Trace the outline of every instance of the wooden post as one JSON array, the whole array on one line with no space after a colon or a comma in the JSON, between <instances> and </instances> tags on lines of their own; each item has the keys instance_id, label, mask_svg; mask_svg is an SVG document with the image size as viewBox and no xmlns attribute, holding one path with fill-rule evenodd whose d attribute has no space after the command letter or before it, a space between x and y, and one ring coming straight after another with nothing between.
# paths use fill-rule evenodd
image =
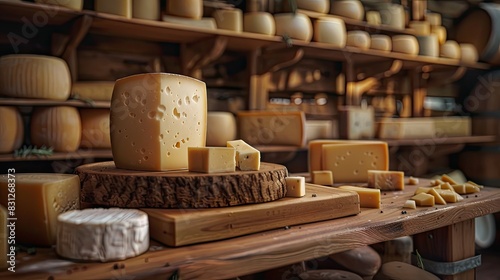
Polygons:
<instances>
[{"instance_id":1,"label":"wooden post","mask_svg":"<svg viewBox=\"0 0 500 280\"><path fill-rule=\"evenodd\" d=\"M427 89L424 84L425 79L422 79L421 72L417 69L410 71L411 79L413 101L412 99L413 106L412 107L412 117L424 117L424 103L427 93Z\"/></svg>"}]
</instances>

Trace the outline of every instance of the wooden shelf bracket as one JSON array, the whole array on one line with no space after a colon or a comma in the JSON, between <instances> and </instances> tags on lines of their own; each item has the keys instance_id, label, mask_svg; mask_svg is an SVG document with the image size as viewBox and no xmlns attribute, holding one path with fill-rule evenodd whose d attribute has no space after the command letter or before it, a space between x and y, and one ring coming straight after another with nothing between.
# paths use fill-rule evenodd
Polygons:
<instances>
[{"instance_id":1,"label":"wooden shelf bracket","mask_svg":"<svg viewBox=\"0 0 500 280\"><path fill-rule=\"evenodd\" d=\"M303 49L299 47L294 46L292 47L287 47L268 50L263 50L259 58L260 60L258 72L260 75L281 70L282 69L293 65L300 61L304 55Z\"/></svg>"},{"instance_id":2,"label":"wooden shelf bracket","mask_svg":"<svg viewBox=\"0 0 500 280\"><path fill-rule=\"evenodd\" d=\"M200 79L201 77L201 68L209 64L219 58L223 54L226 49L228 39L224 37L220 36L216 36L205 40L194 43L188 44L181 44L181 61L182 73L185 75Z\"/></svg>"}]
</instances>

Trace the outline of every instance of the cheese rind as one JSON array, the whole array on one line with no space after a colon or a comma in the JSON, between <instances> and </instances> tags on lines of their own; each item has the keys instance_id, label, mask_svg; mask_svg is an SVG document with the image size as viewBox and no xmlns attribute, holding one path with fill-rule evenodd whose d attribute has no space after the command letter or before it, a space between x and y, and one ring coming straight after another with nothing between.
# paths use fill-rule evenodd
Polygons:
<instances>
[{"instance_id":1,"label":"cheese rind","mask_svg":"<svg viewBox=\"0 0 500 280\"><path fill-rule=\"evenodd\" d=\"M17 108L8 106L0 106L0 153L10 153L20 148L23 142L24 136L24 127L23 120L19 111Z\"/></svg>"},{"instance_id":2,"label":"cheese rind","mask_svg":"<svg viewBox=\"0 0 500 280\"><path fill-rule=\"evenodd\" d=\"M187 147L204 147L206 142L207 103L206 86L204 82L182 75L162 73L152 73L135 75L120 79L115 84L111 106L110 121L111 142L113 157L116 167L126 169L156 171L186 169L188 165L188 158Z\"/></svg>"},{"instance_id":3,"label":"cheese rind","mask_svg":"<svg viewBox=\"0 0 500 280\"><path fill-rule=\"evenodd\" d=\"M368 187L378 189L384 190L385 191L404 190L404 172L398 171L388 171L372 170L368 170Z\"/></svg>"},{"instance_id":4,"label":"cheese rind","mask_svg":"<svg viewBox=\"0 0 500 280\"><path fill-rule=\"evenodd\" d=\"M339 189L350 191L353 191L359 194L360 204L361 207L370 208L380 208L381 200L381 196L380 189L374 189L362 187L350 186L340 186Z\"/></svg>"},{"instance_id":5,"label":"cheese rind","mask_svg":"<svg viewBox=\"0 0 500 280\"><path fill-rule=\"evenodd\" d=\"M110 113L109 109L79 109L82 130L81 135L80 147L91 148L111 148L109 117Z\"/></svg>"},{"instance_id":6,"label":"cheese rind","mask_svg":"<svg viewBox=\"0 0 500 280\"><path fill-rule=\"evenodd\" d=\"M145 252L149 249L149 226L148 217L145 212L133 209L102 209L96 208L94 209L75 210L61 214L58 218L57 242L56 251L60 256L70 259L107 262L105 261L122 260L139 255Z\"/></svg>"},{"instance_id":7,"label":"cheese rind","mask_svg":"<svg viewBox=\"0 0 500 280\"><path fill-rule=\"evenodd\" d=\"M239 170L244 171L258 171L260 168L260 161L261 157L260 155L260 151L256 149L240 139L240 140L227 141L227 147L231 147L235 149L236 153L236 166Z\"/></svg>"},{"instance_id":8,"label":"cheese rind","mask_svg":"<svg viewBox=\"0 0 500 280\"><path fill-rule=\"evenodd\" d=\"M165 22L182 25L200 28L204 29L215 30L217 29L217 25L215 19L210 17L206 17L199 19L184 18L182 17L167 15L163 15L161 19Z\"/></svg>"},{"instance_id":9,"label":"cheese rind","mask_svg":"<svg viewBox=\"0 0 500 280\"><path fill-rule=\"evenodd\" d=\"M331 170L320 170L316 171L312 171L312 180L313 184L323 185L328 186L332 186L334 182L333 177Z\"/></svg>"},{"instance_id":10,"label":"cheese rind","mask_svg":"<svg viewBox=\"0 0 500 280\"><path fill-rule=\"evenodd\" d=\"M189 171L194 172L212 173L221 172L234 172L235 170L236 164L235 160L236 156L236 152L234 148L218 147L188 147L188 167Z\"/></svg>"},{"instance_id":11,"label":"cheese rind","mask_svg":"<svg viewBox=\"0 0 500 280\"><path fill-rule=\"evenodd\" d=\"M128 18L132 18L132 0L95 0L95 4L94 5L95 11L105 13L117 15L122 16Z\"/></svg>"},{"instance_id":12,"label":"cheese rind","mask_svg":"<svg viewBox=\"0 0 500 280\"><path fill-rule=\"evenodd\" d=\"M38 246L50 246L56 244L56 238L57 216L62 213L80 208L80 181L78 176L70 174L40 173L19 173L15 175L15 196L16 206L15 215L17 219L16 226L16 243ZM6 174L0 176L0 204L7 206L9 198L12 198L12 193L8 183L9 176Z\"/></svg>"},{"instance_id":13,"label":"cheese rind","mask_svg":"<svg viewBox=\"0 0 500 280\"><path fill-rule=\"evenodd\" d=\"M286 194L287 197L296 197L296 198L305 196L305 177L299 176L291 176L285 178L286 182L287 193Z\"/></svg>"}]
</instances>

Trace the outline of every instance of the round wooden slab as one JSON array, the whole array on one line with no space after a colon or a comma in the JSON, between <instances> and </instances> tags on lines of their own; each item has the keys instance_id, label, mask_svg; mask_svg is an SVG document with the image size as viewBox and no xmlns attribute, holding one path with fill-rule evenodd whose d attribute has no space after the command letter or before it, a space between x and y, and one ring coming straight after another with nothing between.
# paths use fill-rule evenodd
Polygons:
<instances>
[{"instance_id":1,"label":"round wooden slab","mask_svg":"<svg viewBox=\"0 0 500 280\"><path fill-rule=\"evenodd\" d=\"M88 164L80 166L76 169L76 174L80 177L81 187L81 202L113 207L134 208L206 208L230 206L274 201L285 196L286 192L286 183L285 178L288 174L285 166L262 162L259 171L239 171L227 173L198 173L186 171L151 172L117 169L112 161Z\"/></svg>"}]
</instances>

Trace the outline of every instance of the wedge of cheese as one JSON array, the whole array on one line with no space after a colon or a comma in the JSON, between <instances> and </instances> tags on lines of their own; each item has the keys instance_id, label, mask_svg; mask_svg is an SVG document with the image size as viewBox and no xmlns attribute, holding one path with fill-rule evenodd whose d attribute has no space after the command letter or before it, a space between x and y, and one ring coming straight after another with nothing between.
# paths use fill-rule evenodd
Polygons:
<instances>
[{"instance_id":1,"label":"wedge of cheese","mask_svg":"<svg viewBox=\"0 0 500 280\"><path fill-rule=\"evenodd\" d=\"M236 166L239 170L244 171L258 171L260 168L260 159L261 161L260 151L256 149L240 139L240 140L227 141L227 147L235 148L236 154Z\"/></svg>"},{"instance_id":2,"label":"wedge of cheese","mask_svg":"<svg viewBox=\"0 0 500 280\"><path fill-rule=\"evenodd\" d=\"M437 204L443 205L447 204L446 201L439 193L435 188L431 188L427 193L433 196L434 196L435 202Z\"/></svg>"},{"instance_id":3,"label":"wedge of cheese","mask_svg":"<svg viewBox=\"0 0 500 280\"><path fill-rule=\"evenodd\" d=\"M236 153L234 148L230 147L188 147L188 170L192 172L214 173L219 172L234 172L236 167Z\"/></svg>"},{"instance_id":4,"label":"wedge of cheese","mask_svg":"<svg viewBox=\"0 0 500 280\"><path fill-rule=\"evenodd\" d=\"M361 207L370 208L380 208L381 200L381 196L380 189L374 189L361 187L351 186L341 186L338 188L342 190L353 191L359 194L360 204Z\"/></svg>"},{"instance_id":5,"label":"wedge of cheese","mask_svg":"<svg viewBox=\"0 0 500 280\"><path fill-rule=\"evenodd\" d=\"M398 171L392 171L372 170L368 170L368 187L382 190L387 191L404 190L404 172Z\"/></svg>"}]
</instances>

